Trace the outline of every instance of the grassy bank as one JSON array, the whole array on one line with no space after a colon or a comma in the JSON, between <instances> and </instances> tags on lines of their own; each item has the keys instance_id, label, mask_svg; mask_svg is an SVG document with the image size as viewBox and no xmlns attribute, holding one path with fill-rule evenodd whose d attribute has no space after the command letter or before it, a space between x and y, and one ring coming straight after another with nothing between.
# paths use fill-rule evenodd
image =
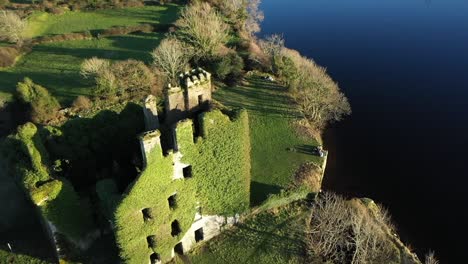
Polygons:
<instances>
[{"instance_id":1,"label":"grassy bank","mask_svg":"<svg viewBox=\"0 0 468 264\"><path fill-rule=\"evenodd\" d=\"M318 145L317 141L299 136L291 124L300 119L300 115L295 105L284 87L257 77L248 78L248 84L230 88L219 89L213 97L226 106L234 108L244 108L249 111L250 123L250 131L252 146L252 172L251 201L254 206L265 200L270 193L277 193L283 188L290 184L294 173L302 163L309 161L317 162L319 165L320 158L310 153L310 147ZM292 147L296 151L289 151Z\"/></svg>"}]
</instances>

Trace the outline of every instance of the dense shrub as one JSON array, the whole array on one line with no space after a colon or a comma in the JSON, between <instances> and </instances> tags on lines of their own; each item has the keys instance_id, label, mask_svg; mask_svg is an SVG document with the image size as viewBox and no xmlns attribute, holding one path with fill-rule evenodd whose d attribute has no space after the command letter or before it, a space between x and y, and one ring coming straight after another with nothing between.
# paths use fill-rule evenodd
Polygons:
<instances>
[{"instance_id":1,"label":"dense shrub","mask_svg":"<svg viewBox=\"0 0 468 264\"><path fill-rule=\"evenodd\" d=\"M16 58L19 54L19 52L17 48L13 47L0 47L0 67L7 67L11 66L15 63L16 59Z\"/></svg>"},{"instance_id":2,"label":"dense shrub","mask_svg":"<svg viewBox=\"0 0 468 264\"><path fill-rule=\"evenodd\" d=\"M18 45L22 45L23 39L23 34L27 24L26 20L22 19L19 15L11 11L0 10L0 40L5 40L13 43L17 43Z\"/></svg>"},{"instance_id":3,"label":"dense shrub","mask_svg":"<svg viewBox=\"0 0 468 264\"><path fill-rule=\"evenodd\" d=\"M109 60L101 59L96 57L92 57L92 58L84 60L81 66L80 73L84 78L94 78L98 76L102 73L110 68L110 62Z\"/></svg>"},{"instance_id":4,"label":"dense shrub","mask_svg":"<svg viewBox=\"0 0 468 264\"><path fill-rule=\"evenodd\" d=\"M93 103L92 102L88 97L84 96L78 96L74 101L72 104L72 108L75 110L79 111L84 110L88 110L92 107Z\"/></svg>"},{"instance_id":5,"label":"dense shrub","mask_svg":"<svg viewBox=\"0 0 468 264\"><path fill-rule=\"evenodd\" d=\"M131 60L120 61L115 63L111 65L111 70L115 77L116 77L117 85L121 94L129 93L136 94L148 94L152 86L155 82L155 77L151 70L142 62L140 61L129 59Z\"/></svg>"},{"instance_id":6,"label":"dense shrub","mask_svg":"<svg viewBox=\"0 0 468 264\"><path fill-rule=\"evenodd\" d=\"M19 82L17 86L17 96L20 101L30 106L30 117L33 122L41 124L45 124L57 117L60 106L57 100L49 93L47 89L39 85L34 83L31 79L25 78L23 82Z\"/></svg>"},{"instance_id":7,"label":"dense shrub","mask_svg":"<svg viewBox=\"0 0 468 264\"><path fill-rule=\"evenodd\" d=\"M157 84L155 75L152 70L140 61L129 59L131 60L119 61L112 64L109 60L101 59L94 57L83 61L80 72L83 77L88 78L95 78L96 86L95 94L99 96L109 97L117 95L124 97L138 98L154 90L154 86Z\"/></svg>"},{"instance_id":8,"label":"dense shrub","mask_svg":"<svg viewBox=\"0 0 468 264\"><path fill-rule=\"evenodd\" d=\"M209 66L210 71L212 71L216 77L222 80L231 85L235 85L242 80L244 72L243 71L244 66L244 62L242 58L235 52L230 52L224 56L219 56L214 59Z\"/></svg>"}]
</instances>

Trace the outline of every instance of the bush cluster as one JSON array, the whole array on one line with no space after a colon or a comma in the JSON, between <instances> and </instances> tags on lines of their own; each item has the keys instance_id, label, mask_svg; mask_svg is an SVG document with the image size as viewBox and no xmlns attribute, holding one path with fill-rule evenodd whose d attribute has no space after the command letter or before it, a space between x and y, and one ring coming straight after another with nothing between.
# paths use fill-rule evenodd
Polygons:
<instances>
[{"instance_id":1,"label":"bush cluster","mask_svg":"<svg viewBox=\"0 0 468 264\"><path fill-rule=\"evenodd\" d=\"M115 96L126 98L138 98L152 91L157 93L161 92L154 88L157 84L156 76L150 68L140 61L130 59L123 61L119 61L112 63L108 60L93 57L82 62L80 74L85 78L90 78L94 79L96 85L95 94L98 96L102 96L108 98Z\"/></svg>"},{"instance_id":2,"label":"bush cluster","mask_svg":"<svg viewBox=\"0 0 468 264\"><path fill-rule=\"evenodd\" d=\"M46 88L34 83L31 79L25 78L23 82L19 82L17 86L17 96L20 101L21 102L28 105L30 109L30 116L32 121L39 124L45 124L51 121L58 116L58 112L60 108L60 106L56 98L51 95Z\"/></svg>"},{"instance_id":3,"label":"bush cluster","mask_svg":"<svg viewBox=\"0 0 468 264\"><path fill-rule=\"evenodd\" d=\"M19 50L15 47L0 47L0 67L7 67L11 66L15 63L16 59L19 54Z\"/></svg>"}]
</instances>

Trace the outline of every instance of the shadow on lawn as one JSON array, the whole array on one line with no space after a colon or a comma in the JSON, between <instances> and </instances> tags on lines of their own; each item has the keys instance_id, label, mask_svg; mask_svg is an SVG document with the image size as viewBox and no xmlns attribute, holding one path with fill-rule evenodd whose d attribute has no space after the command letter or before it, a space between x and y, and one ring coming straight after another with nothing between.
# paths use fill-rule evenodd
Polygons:
<instances>
[{"instance_id":1,"label":"shadow on lawn","mask_svg":"<svg viewBox=\"0 0 468 264\"><path fill-rule=\"evenodd\" d=\"M317 148L316 146L308 145L299 145L294 147L294 151L300 153L304 154L317 156L318 154Z\"/></svg>"},{"instance_id":2,"label":"shadow on lawn","mask_svg":"<svg viewBox=\"0 0 468 264\"><path fill-rule=\"evenodd\" d=\"M61 46L51 45L41 45L34 48L33 52L42 52L48 54L73 56L73 57L85 59L86 58L96 57L115 60L119 60L134 59L141 60L147 63L151 61L151 57L150 53L154 48L158 46L163 34L158 33L138 33L127 35L106 37L105 39L108 39L112 41L112 45L106 48L90 47L79 48L75 47L66 48ZM90 43L95 42L99 46L99 40L84 40ZM117 50L110 49L113 47L118 48Z\"/></svg>"},{"instance_id":3,"label":"shadow on lawn","mask_svg":"<svg viewBox=\"0 0 468 264\"><path fill-rule=\"evenodd\" d=\"M294 106L294 102L290 96L286 93L287 89L282 86L256 78L248 78L249 84L244 86L230 87L224 88L219 95L215 94L215 98L228 107L237 108L242 108L262 114L269 115L279 115L285 117L297 118L301 116Z\"/></svg>"},{"instance_id":4,"label":"shadow on lawn","mask_svg":"<svg viewBox=\"0 0 468 264\"><path fill-rule=\"evenodd\" d=\"M272 185L253 181L251 183L251 188L250 192L251 196L250 198L251 206L255 206L259 205L267 199L269 195L274 194L279 194L282 188L276 185Z\"/></svg>"},{"instance_id":5,"label":"shadow on lawn","mask_svg":"<svg viewBox=\"0 0 468 264\"><path fill-rule=\"evenodd\" d=\"M129 13L132 18L142 19L141 20L156 22L161 23L173 23L177 19L179 11L181 10L181 6L173 4L168 4L161 7L166 8L158 12L152 9L141 9L136 8L129 11L127 8L121 9L113 9L99 10L95 12L111 18L120 17L129 17Z\"/></svg>"},{"instance_id":6,"label":"shadow on lawn","mask_svg":"<svg viewBox=\"0 0 468 264\"><path fill-rule=\"evenodd\" d=\"M268 213L261 213L241 224L235 229L226 233L228 239L237 243L242 240L242 247L249 248L250 252L253 252L249 255L244 255L245 259L242 260L249 263L260 253L272 254L272 253L284 256L298 255L303 256L305 247L304 242L304 233L302 228L297 228L297 224L303 216L299 214L294 214L286 216L283 215L282 219L278 216L274 217Z\"/></svg>"}]
</instances>

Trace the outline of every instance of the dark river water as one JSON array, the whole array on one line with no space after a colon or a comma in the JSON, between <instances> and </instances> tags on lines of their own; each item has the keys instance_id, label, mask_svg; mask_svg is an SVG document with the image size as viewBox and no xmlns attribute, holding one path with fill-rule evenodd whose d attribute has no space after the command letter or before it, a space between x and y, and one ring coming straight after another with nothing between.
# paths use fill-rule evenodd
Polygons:
<instances>
[{"instance_id":1,"label":"dark river water","mask_svg":"<svg viewBox=\"0 0 468 264\"><path fill-rule=\"evenodd\" d=\"M427 251L434 250L442 263L468 263L466 248L468 244L468 200L467 196L468 168L468 1L463 0L263 0L262 9L265 14L261 35L276 33L284 34L287 46L298 50L326 68L348 97L353 109L352 116L328 129L324 140L331 154L325 180L325 189L348 195L370 197L386 206L391 213L403 240L422 256Z\"/></svg>"}]
</instances>

